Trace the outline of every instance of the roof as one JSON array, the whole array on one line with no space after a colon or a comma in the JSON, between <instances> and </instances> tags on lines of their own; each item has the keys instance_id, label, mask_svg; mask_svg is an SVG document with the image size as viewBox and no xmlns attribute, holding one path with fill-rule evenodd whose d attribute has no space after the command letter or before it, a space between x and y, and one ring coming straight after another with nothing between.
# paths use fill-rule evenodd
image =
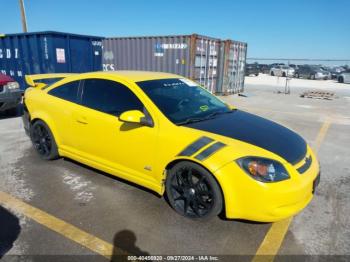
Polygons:
<instances>
[{"instance_id":1,"label":"roof","mask_svg":"<svg viewBox=\"0 0 350 262\"><path fill-rule=\"evenodd\" d=\"M108 71L98 72L100 73L108 75L116 75L120 77L127 79L125 80L130 80L136 82L143 81L160 79L175 78L181 78L183 77L175 74L161 72L145 71L137 71L121 70L119 71Z\"/></svg>"},{"instance_id":2,"label":"roof","mask_svg":"<svg viewBox=\"0 0 350 262\"><path fill-rule=\"evenodd\" d=\"M41 31L37 32L33 32L19 33L3 34L0 34L0 37L13 37L25 35L25 36L34 35L52 35L69 36L81 38L85 38L102 39L100 40L104 39L104 37L98 36L85 35L79 34L62 32L54 31Z\"/></svg>"},{"instance_id":3,"label":"roof","mask_svg":"<svg viewBox=\"0 0 350 262\"><path fill-rule=\"evenodd\" d=\"M190 34L186 35L187 34L181 35L160 35L142 36L143 35L137 36L116 36L108 37L104 38L107 40L122 39L141 39L160 38L192 38L190 37L201 38L216 41L222 41L218 38L213 37L192 33L194 34Z\"/></svg>"}]
</instances>

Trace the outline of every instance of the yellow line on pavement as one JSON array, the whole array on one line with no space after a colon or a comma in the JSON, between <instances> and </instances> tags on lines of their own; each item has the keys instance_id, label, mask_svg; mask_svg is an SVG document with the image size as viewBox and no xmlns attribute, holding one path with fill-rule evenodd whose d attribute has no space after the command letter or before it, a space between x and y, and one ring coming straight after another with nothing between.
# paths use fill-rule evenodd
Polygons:
<instances>
[{"instance_id":1,"label":"yellow line on pavement","mask_svg":"<svg viewBox=\"0 0 350 262\"><path fill-rule=\"evenodd\" d=\"M331 122L328 118L323 124L316 138L315 143L314 149L317 154L319 150L321 145L324 140L329 128L331 124Z\"/></svg>"},{"instance_id":2,"label":"yellow line on pavement","mask_svg":"<svg viewBox=\"0 0 350 262\"><path fill-rule=\"evenodd\" d=\"M96 253L101 255L107 258L107 259L111 259L114 251L114 255L129 255L124 251L115 247L111 244L80 229L35 207L32 206L8 194L0 191L0 205L3 205L13 211L20 213L55 232L62 235L67 238L91 250Z\"/></svg>"},{"instance_id":3,"label":"yellow line on pavement","mask_svg":"<svg viewBox=\"0 0 350 262\"><path fill-rule=\"evenodd\" d=\"M276 222L272 224L264 239L260 245L252 261L255 262L269 262L273 261L279 250L281 246L290 225L294 217L290 217L281 221ZM331 124L331 121L327 119L322 125L320 129L316 138L314 147L315 153L318 153L321 145L325 138L329 128Z\"/></svg>"}]
</instances>

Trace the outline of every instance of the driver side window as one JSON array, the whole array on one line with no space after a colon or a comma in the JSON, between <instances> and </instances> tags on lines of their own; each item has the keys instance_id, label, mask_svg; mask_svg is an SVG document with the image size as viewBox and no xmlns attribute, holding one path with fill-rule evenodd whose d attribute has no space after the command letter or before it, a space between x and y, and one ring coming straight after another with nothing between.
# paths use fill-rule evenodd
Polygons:
<instances>
[{"instance_id":1,"label":"driver side window","mask_svg":"<svg viewBox=\"0 0 350 262\"><path fill-rule=\"evenodd\" d=\"M117 116L126 111L131 110L138 110L143 111L144 107L142 103L130 89L126 86L117 82L109 80L101 79L87 79L83 81L82 104L83 105L92 109Z\"/></svg>"}]
</instances>

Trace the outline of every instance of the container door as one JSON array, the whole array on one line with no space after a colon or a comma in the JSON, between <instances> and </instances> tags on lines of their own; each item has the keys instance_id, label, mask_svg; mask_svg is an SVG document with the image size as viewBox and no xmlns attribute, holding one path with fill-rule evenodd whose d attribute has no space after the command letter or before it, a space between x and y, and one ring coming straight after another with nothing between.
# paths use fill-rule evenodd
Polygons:
<instances>
[{"instance_id":1,"label":"container door","mask_svg":"<svg viewBox=\"0 0 350 262\"><path fill-rule=\"evenodd\" d=\"M198 82L199 84L203 86L209 91L215 93L216 91L216 81L218 61L218 52L220 47L218 41L212 40L207 39L199 37L196 41L195 64L194 63L195 69L194 80Z\"/></svg>"},{"instance_id":2,"label":"container door","mask_svg":"<svg viewBox=\"0 0 350 262\"><path fill-rule=\"evenodd\" d=\"M77 73L84 72L88 72L92 70L93 68L94 60L92 54L92 47L91 42L87 40L83 40L75 38L70 38L70 56L71 72Z\"/></svg>"}]
</instances>

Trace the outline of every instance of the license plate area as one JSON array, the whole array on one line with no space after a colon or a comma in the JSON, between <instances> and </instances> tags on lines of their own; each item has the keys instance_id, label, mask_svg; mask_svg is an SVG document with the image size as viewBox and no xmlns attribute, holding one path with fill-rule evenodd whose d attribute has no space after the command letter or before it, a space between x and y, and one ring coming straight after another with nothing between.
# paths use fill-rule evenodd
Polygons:
<instances>
[{"instance_id":1,"label":"license plate area","mask_svg":"<svg viewBox=\"0 0 350 262\"><path fill-rule=\"evenodd\" d=\"M312 193L314 194L316 189L320 182L320 173L319 173L316 178L313 182L313 188Z\"/></svg>"}]
</instances>

